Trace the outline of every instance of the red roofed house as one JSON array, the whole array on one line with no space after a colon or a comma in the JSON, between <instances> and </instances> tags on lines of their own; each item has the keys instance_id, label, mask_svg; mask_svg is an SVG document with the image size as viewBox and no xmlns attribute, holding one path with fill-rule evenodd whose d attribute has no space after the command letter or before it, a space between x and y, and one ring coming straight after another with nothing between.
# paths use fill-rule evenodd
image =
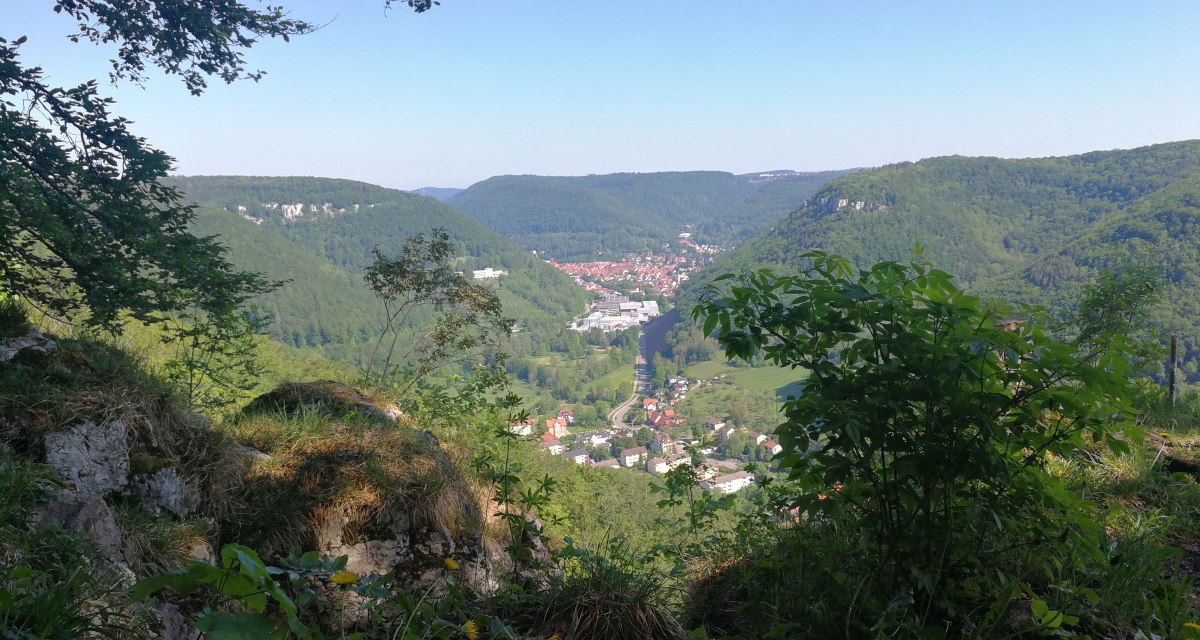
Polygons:
<instances>
[{"instance_id":1,"label":"red roofed house","mask_svg":"<svg viewBox=\"0 0 1200 640\"><path fill-rule=\"evenodd\" d=\"M559 455L565 450L565 446L561 444L558 438L549 433L545 433L540 436L539 448L550 453L552 455Z\"/></svg>"},{"instance_id":2,"label":"red roofed house","mask_svg":"<svg viewBox=\"0 0 1200 640\"><path fill-rule=\"evenodd\" d=\"M563 418L545 419L547 432L557 437L561 437L569 434L567 426L567 421Z\"/></svg>"}]
</instances>

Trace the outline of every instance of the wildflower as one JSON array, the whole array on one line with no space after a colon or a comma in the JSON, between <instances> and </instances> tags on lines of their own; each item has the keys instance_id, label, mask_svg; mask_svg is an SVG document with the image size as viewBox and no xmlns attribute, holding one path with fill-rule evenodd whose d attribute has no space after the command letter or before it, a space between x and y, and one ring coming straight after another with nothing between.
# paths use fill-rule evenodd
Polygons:
<instances>
[{"instance_id":1,"label":"wildflower","mask_svg":"<svg viewBox=\"0 0 1200 640\"><path fill-rule=\"evenodd\" d=\"M1163 431L1165 432L1160 432L1159 435L1163 438L1169 439L1172 435L1168 432Z\"/></svg>"},{"instance_id":2,"label":"wildflower","mask_svg":"<svg viewBox=\"0 0 1200 640\"><path fill-rule=\"evenodd\" d=\"M452 571L459 569L459 565L454 559L450 558L445 558L443 562L445 568Z\"/></svg>"},{"instance_id":3,"label":"wildflower","mask_svg":"<svg viewBox=\"0 0 1200 640\"><path fill-rule=\"evenodd\" d=\"M1200 631L1200 624L1195 623L1193 622L1189 622L1184 625L1186 628L1197 631Z\"/></svg>"},{"instance_id":4,"label":"wildflower","mask_svg":"<svg viewBox=\"0 0 1200 640\"><path fill-rule=\"evenodd\" d=\"M463 634L470 640L476 640L479 634L479 630L477 625L474 621L470 620L463 624Z\"/></svg>"},{"instance_id":5,"label":"wildflower","mask_svg":"<svg viewBox=\"0 0 1200 640\"><path fill-rule=\"evenodd\" d=\"M356 583L359 577L353 572L346 570L339 570L330 575L330 579L334 584L341 585L346 585Z\"/></svg>"}]
</instances>

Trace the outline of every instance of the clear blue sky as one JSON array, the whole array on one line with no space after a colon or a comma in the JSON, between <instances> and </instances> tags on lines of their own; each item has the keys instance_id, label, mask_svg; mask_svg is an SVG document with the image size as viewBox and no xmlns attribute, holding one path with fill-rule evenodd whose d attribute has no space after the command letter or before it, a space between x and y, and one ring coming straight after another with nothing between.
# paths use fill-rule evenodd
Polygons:
<instances>
[{"instance_id":1,"label":"clear blue sky","mask_svg":"<svg viewBox=\"0 0 1200 640\"><path fill-rule=\"evenodd\" d=\"M888 0L587 0L443 0L442 6L419 16L397 6L385 16L381 0L276 0L299 18L328 25L287 43L265 41L246 54L251 66L269 72L261 83L214 84L203 97L191 97L176 78L155 77L143 89L127 83L103 88L119 101L115 111L135 121L134 130L176 158L180 174L315 175L358 179L393 187L464 186L493 175L517 173L568 175L630 171L710 169L738 172L783 168L815 170L875 165L938 155L1045 156L1200 138L1200 2L1019 0L921 2ZM50 1L4 0L0 4L0 37L29 36L23 56L63 85L107 74L105 49L65 41L73 23L49 11Z\"/></svg>"}]
</instances>

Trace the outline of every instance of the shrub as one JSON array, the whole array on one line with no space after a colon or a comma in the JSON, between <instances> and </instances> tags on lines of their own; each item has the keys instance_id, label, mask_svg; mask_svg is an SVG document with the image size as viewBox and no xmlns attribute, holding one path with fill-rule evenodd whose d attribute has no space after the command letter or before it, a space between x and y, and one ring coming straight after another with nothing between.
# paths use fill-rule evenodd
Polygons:
<instances>
[{"instance_id":1,"label":"shrub","mask_svg":"<svg viewBox=\"0 0 1200 640\"><path fill-rule=\"evenodd\" d=\"M878 616L877 628L955 628L964 613L954 603L963 591L992 594L995 620L1019 589L1015 586L1048 570L1053 555L1030 557L1029 548L1043 544L1070 556L1098 549L1101 531L1085 504L1043 468L1050 456L1070 456L1090 439L1124 450L1119 432L1133 433L1124 362L1118 352L1085 353L1047 333L1048 319L1038 310L1024 309L1018 319L1010 308L984 302L955 288L950 276L922 262L885 262L855 272L844 259L814 251L805 255L811 265L799 276L778 276L764 269L735 278L725 294L712 286L695 312L732 358L762 357L778 366L803 367L811 372L801 394L783 404L787 421L776 430L784 449L777 460L799 487L789 504L798 518L850 523L844 534L858 538L862 560L846 559L871 580L862 590L867 617ZM1070 619L1048 609L1038 622L1056 626Z\"/></svg>"}]
</instances>

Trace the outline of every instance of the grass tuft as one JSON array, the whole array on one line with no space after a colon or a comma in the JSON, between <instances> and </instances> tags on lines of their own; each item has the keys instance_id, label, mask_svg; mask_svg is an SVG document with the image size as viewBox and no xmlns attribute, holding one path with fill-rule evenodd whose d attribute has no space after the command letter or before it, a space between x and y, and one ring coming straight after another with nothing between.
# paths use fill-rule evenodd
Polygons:
<instances>
[{"instance_id":1,"label":"grass tuft","mask_svg":"<svg viewBox=\"0 0 1200 640\"><path fill-rule=\"evenodd\" d=\"M536 637L557 637L584 640L618 639L639 640L681 640L688 636L669 610L667 576L632 553L623 539L609 541L602 554L569 546L564 557L564 574L551 578L547 587L533 593L502 597L496 604L504 619L530 631Z\"/></svg>"},{"instance_id":2,"label":"grass tuft","mask_svg":"<svg viewBox=\"0 0 1200 640\"><path fill-rule=\"evenodd\" d=\"M0 338L11 337L17 337L24 334L29 328L28 311L24 304L14 297L1 297L0 302Z\"/></svg>"}]
</instances>

